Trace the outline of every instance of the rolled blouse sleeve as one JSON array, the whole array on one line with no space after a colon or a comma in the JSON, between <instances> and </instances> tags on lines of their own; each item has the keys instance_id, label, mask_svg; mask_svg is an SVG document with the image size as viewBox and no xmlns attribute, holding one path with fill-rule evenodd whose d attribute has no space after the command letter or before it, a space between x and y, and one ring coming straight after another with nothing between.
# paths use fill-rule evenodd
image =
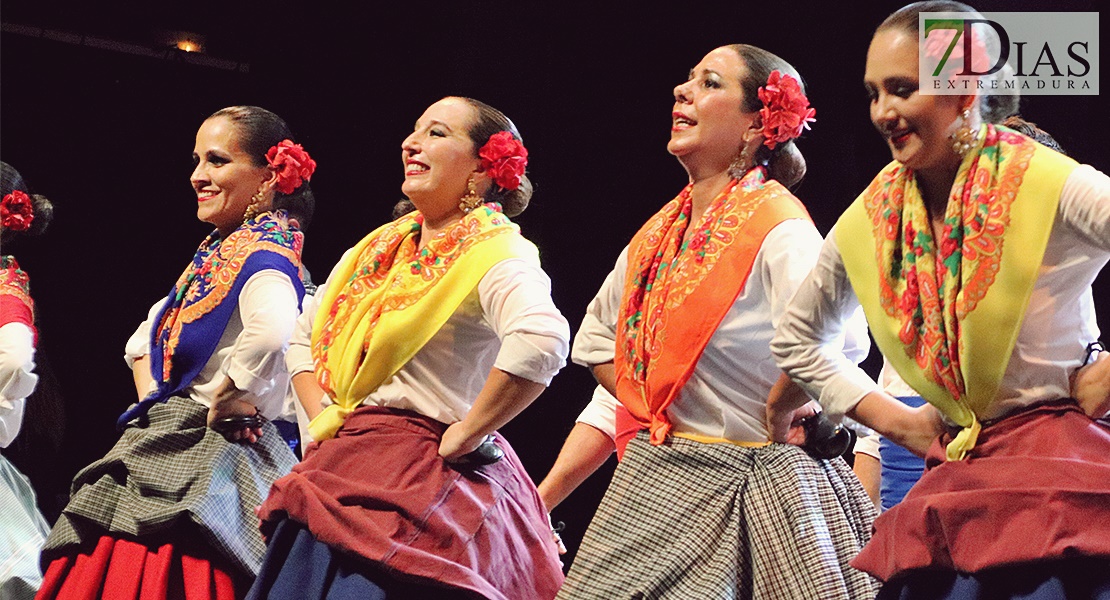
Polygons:
<instances>
[{"instance_id":1,"label":"rolled blouse sleeve","mask_svg":"<svg viewBox=\"0 0 1110 600\"><path fill-rule=\"evenodd\" d=\"M129 368L134 368L134 361L150 354L150 340L152 324L157 317L159 311L165 302L164 297L153 304L149 310L147 317L132 334L126 342L124 358Z\"/></svg>"},{"instance_id":2,"label":"rolled blouse sleeve","mask_svg":"<svg viewBox=\"0 0 1110 600\"><path fill-rule=\"evenodd\" d=\"M32 330L23 323L14 322L0 326L0 447L6 447L15 439L21 427L25 398L33 392L39 377L33 373L34 365L34 335Z\"/></svg>"},{"instance_id":3,"label":"rolled blouse sleeve","mask_svg":"<svg viewBox=\"0 0 1110 600\"><path fill-rule=\"evenodd\" d=\"M301 314L296 321L290 340L290 344L285 356L286 366L291 377L301 372L314 372L314 364L311 352L311 334L314 321L320 300L326 290L326 284L317 287L316 295L312 296L306 295L303 301Z\"/></svg>"},{"instance_id":4,"label":"rolled blouse sleeve","mask_svg":"<svg viewBox=\"0 0 1110 600\"><path fill-rule=\"evenodd\" d=\"M508 259L495 264L478 283L478 292L482 310L502 344L493 367L546 386L565 364L569 348L569 324L552 302L550 280L541 268L521 259Z\"/></svg>"},{"instance_id":5,"label":"rolled blouse sleeve","mask_svg":"<svg viewBox=\"0 0 1110 600\"><path fill-rule=\"evenodd\" d=\"M346 261L352 250L348 249L341 257L323 284L319 285L313 295L306 295L303 300L301 313L297 321L290 339L290 345L285 357L286 366L291 377L301 372L312 372L315 368L311 352L311 336L313 324L322 299L333 281L336 270Z\"/></svg>"},{"instance_id":6,"label":"rolled blouse sleeve","mask_svg":"<svg viewBox=\"0 0 1110 600\"><path fill-rule=\"evenodd\" d=\"M1106 252L1110 252L1110 177L1088 165L1081 165L1074 169L1066 181L1061 194L1057 218L1092 246Z\"/></svg>"},{"instance_id":7,"label":"rolled blouse sleeve","mask_svg":"<svg viewBox=\"0 0 1110 600\"><path fill-rule=\"evenodd\" d=\"M589 403L577 418L576 422L589 425L605 434L616 442L616 413L618 400L602 386L598 385L595 389Z\"/></svg>"},{"instance_id":8,"label":"rolled blouse sleeve","mask_svg":"<svg viewBox=\"0 0 1110 600\"><path fill-rule=\"evenodd\" d=\"M817 399L830 415L841 415L852 409L866 394L879 389L878 385L844 353L843 335L848 324L860 319L856 315L860 305L851 286L835 241L835 230L827 238L822 246L816 266L799 287L778 325L770 347L778 366L807 391L810 396Z\"/></svg>"}]
</instances>

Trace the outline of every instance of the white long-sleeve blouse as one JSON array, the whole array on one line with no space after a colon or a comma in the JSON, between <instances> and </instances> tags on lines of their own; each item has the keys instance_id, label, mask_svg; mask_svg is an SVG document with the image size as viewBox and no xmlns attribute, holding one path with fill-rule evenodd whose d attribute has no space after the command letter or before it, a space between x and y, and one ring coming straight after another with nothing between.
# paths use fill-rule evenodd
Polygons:
<instances>
[{"instance_id":1,"label":"white long-sleeve blouse","mask_svg":"<svg viewBox=\"0 0 1110 600\"><path fill-rule=\"evenodd\" d=\"M768 441L765 407L769 392L781 373L771 357L770 342L775 328L794 292L813 266L823 240L812 223L801 219L791 219L778 224L765 237L743 289L713 335L689 379L667 411L674 433L698 438L761 443ZM613 361L615 354L616 330L628 260L626 247L588 309L574 342L572 360L587 366ZM867 355L869 343L862 319L858 318L847 343L847 352L859 361ZM607 426L611 420L596 418L612 403L595 395L593 408L587 408L591 425ZM838 349L845 351L843 334Z\"/></svg>"},{"instance_id":2,"label":"white long-sleeve blouse","mask_svg":"<svg viewBox=\"0 0 1110 600\"><path fill-rule=\"evenodd\" d=\"M284 356L298 316L298 301L295 289L288 276L274 269L265 269L255 273L244 283L234 310L213 354L185 392L189 398L206 407L210 406L225 377L229 377L238 389L248 392L263 415L272 419L281 414L289 385L289 376L285 367ZM127 341L124 360L134 369L134 360L150 354L150 328L165 300L164 297L149 308L148 316ZM153 383L150 392L157 388Z\"/></svg>"},{"instance_id":3,"label":"white long-sleeve blouse","mask_svg":"<svg viewBox=\"0 0 1110 600\"><path fill-rule=\"evenodd\" d=\"M396 373L362 401L362 405L372 405L413 411L443 423L453 423L463 419L484 385L491 369L495 368L546 386L564 365L569 349L569 325L550 298L550 279L541 268L521 259L510 258L496 263L483 277L475 288L441 329ZM329 286L336 284L333 272L311 299L307 298L287 355L289 374L313 371L315 367L311 352L311 330L317 309Z\"/></svg>"},{"instance_id":4,"label":"white long-sleeve blouse","mask_svg":"<svg viewBox=\"0 0 1110 600\"><path fill-rule=\"evenodd\" d=\"M1069 376L1084 362L1086 345L1099 338L1091 285L1110 257L1110 178L1086 164L1076 168L1065 182L1041 267L1008 367L1003 376L996 401L980 419L998 418L1026 405L1069 396ZM841 414L850 410L867 394L880 387L843 355L834 343L845 319L860 306L849 280L833 234L822 247L816 267L799 289L777 329L772 345L778 365L798 382L831 413Z\"/></svg>"}]
</instances>

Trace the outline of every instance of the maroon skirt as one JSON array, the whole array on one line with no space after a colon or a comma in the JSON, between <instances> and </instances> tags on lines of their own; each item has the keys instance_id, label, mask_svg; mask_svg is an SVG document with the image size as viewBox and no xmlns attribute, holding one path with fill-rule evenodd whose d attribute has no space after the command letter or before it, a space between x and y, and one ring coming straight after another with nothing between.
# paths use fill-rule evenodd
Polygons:
<instances>
[{"instance_id":1,"label":"maroon skirt","mask_svg":"<svg viewBox=\"0 0 1110 600\"><path fill-rule=\"evenodd\" d=\"M1087 417L1071 399L1042 404L982 428L976 446L964 461L945 461L945 445L952 439L945 435L934 442L926 457L926 472L901 503L882 514L874 523L874 535L851 565L886 581L913 569L937 569L974 573L993 567L1040 561L1087 557L1110 557L1110 428Z\"/></svg>"},{"instance_id":2,"label":"maroon skirt","mask_svg":"<svg viewBox=\"0 0 1110 600\"><path fill-rule=\"evenodd\" d=\"M305 460L274 484L260 511L265 535L285 516L306 526L318 540L338 550L370 562L377 569L416 581L429 580L497 599L553 599L564 578L545 509L529 477L505 439L498 434L496 442L506 454L499 462L474 469L455 469L438 455L439 442L446 425L411 412L364 406L349 415L336 437L310 447Z\"/></svg>"}]
</instances>

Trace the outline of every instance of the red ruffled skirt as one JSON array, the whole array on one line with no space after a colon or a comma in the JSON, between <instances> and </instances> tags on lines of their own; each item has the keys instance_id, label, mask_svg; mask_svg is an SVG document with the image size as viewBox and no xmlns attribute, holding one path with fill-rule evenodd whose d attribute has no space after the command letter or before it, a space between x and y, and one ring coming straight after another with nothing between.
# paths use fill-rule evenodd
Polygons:
<instances>
[{"instance_id":1,"label":"red ruffled skirt","mask_svg":"<svg viewBox=\"0 0 1110 600\"><path fill-rule=\"evenodd\" d=\"M335 438L310 446L303 462L294 467L293 472L275 482L260 511L266 535L285 517L304 525L315 539L348 556L356 557L377 572L387 572L400 579L469 591L494 600L537 600L553 598L564 579L545 509L529 476L504 438L496 434L496 442L505 453L501 461L473 469L460 469L446 463L437 452L445 425L413 412L364 406L350 414ZM265 563L280 562L271 546Z\"/></svg>"},{"instance_id":2,"label":"red ruffled skirt","mask_svg":"<svg viewBox=\"0 0 1110 600\"><path fill-rule=\"evenodd\" d=\"M246 587L241 583L237 586L230 572L205 559L182 550L169 543L156 547L150 547L133 541L102 536L91 551L61 557L50 563L36 599L81 600L163 600L167 598L182 598L186 600L235 600L245 593Z\"/></svg>"},{"instance_id":3,"label":"red ruffled skirt","mask_svg":"<svg viewBox=\"0 0 1110 600\"><path fill-rule=\"evenodd\" d=\"M1087 417L1071 399L1044 403L981 429L977 444L965 461L945 461L945 446L951 438L944 435L933 444L926 457L926 472L901 503L882 514L875 522L872 538L851 565L886 581L915 569L936 569L972 573L995 567L1048 560L1110 557L1110 427Z\"/></svg>"}]
</instances>

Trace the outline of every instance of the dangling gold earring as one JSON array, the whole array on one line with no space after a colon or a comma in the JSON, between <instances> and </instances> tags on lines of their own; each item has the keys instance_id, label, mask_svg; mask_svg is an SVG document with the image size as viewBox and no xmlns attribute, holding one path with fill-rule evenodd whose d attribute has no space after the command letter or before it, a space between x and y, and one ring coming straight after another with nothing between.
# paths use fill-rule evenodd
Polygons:
<instances>
[{"instance_id":1,"label":"dangling gold earring","mask_svg":"<svg viewBox=\"0 0 1110 600\"><path fill-rule=\"evenodd\" d=\"M950 135L950 140L952 144L952 149L955 154L962 158L968 154L977 143L978 133L977 129L973 129L970 124L970 108L965 108L959 116L961 122Z\"/></svg>"},{"instance_id":2,"label":"dangling gold earring","mask_svg":"<svg viewBox=\"0 0 1110 600\"><path fill-rule=\"evenodd\" d=\"M484 200L477 192L475 179L472 174L468 179L467 184L467 193L461 199L458 206L461 211L468 213L483 204Z\"/></svg>"},{"instance_id":3,"label":"dangling gold earring","mask_svg":"<svg viewBox=\"0 0 1110 600\"><path fill-rule=\"evenodd\" d=\"M244 222L249 221L259 214L259 209L264 199L264 195L262 190L259 190L256 194L252 196L252 201L246 209L243 218Z\"/></svg>"},{"instance_id":4,"label":"dangling gold earring","mask_svg":"<svg viewBox=\"0 0 1110 600\"><path fill-rule=\"evenodd\" d=\"M737 156L730 164L728 168L729 175L734 179L741 179L754 164L753 153L747 139L745 139L740 151Z\"/></svg>"}]
</instances>

